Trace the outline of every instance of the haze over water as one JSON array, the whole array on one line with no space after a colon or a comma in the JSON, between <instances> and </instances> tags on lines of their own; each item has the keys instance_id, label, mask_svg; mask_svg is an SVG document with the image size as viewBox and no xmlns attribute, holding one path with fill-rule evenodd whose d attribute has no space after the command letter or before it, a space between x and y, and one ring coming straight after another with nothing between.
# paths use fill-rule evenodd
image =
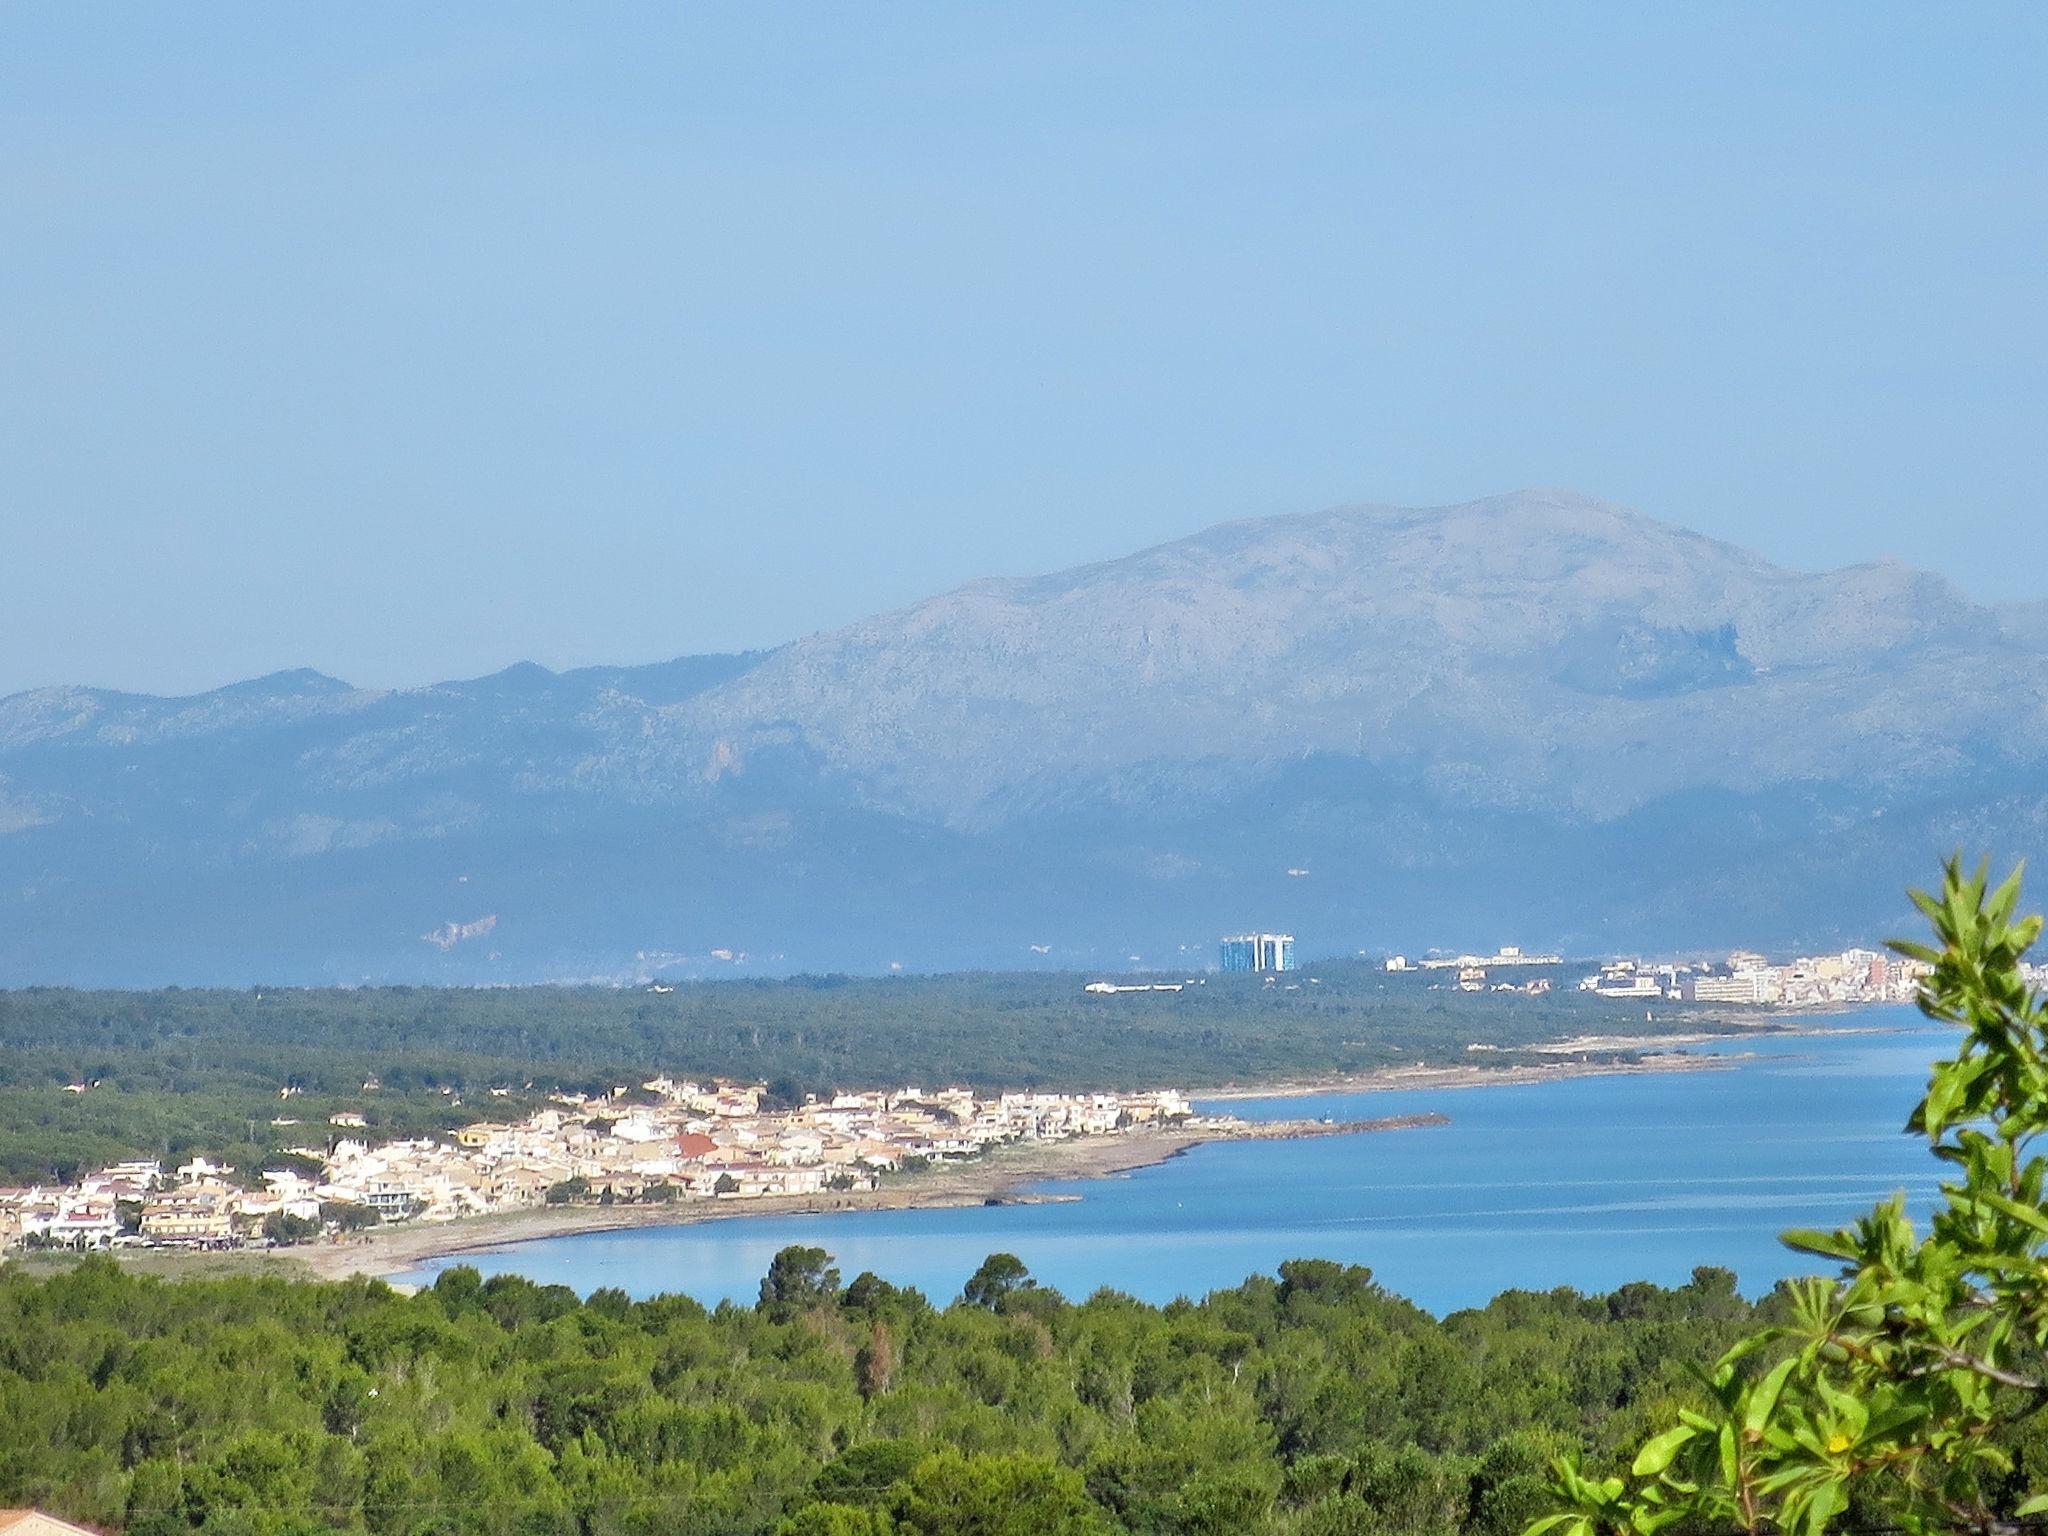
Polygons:
<instances>
[{"instance_id":1,"label":"haze over water","mask_svg":"<svg viewBox=\"0 0 2048 1536\"><path fill-rule=\"evenodd\" d=\"M1955 1032L1930 1029L1914 1010L1894 1007L1824 1020L1832 1035L1735 1040L1696 1049L1755 1056L1723 1071L1582 1078L1518 1086L1210 1102L1251 1118L1369 1118L1438 1110L1452 1117L1449 1127L1296 1141L1205 1145L1167 1163L1108 1179L1046 1183L1035 1191L1080 1197L1048 1204L739 1219L546 1239L434 1263L405 1278L423 1279L454 1262L588 1291L614 1285L636 1296L682 1291L705 1301L751 1301L774 1252L792 1243L825 1247L848 1280L864 1269L947 1302L990 1251L1016 1252L1039 1280L1077 1299L1104 1285L1154 1303L1230 1286L1297 1256L1369 1265L1382 1283L1437 1313L1482 1303L1505 1288L1605 1290L1636 1278L1678 1284L1699 1264L1731 1267L1751 1294L1787 1275L1818 1269L1776 1241L1785 1227L1840 1225L1900 1187L1923 1212L1940 1172L1922 1139L1901 1133L1933 1059L1954 1050Z\"/></svg>"}]
</instances>

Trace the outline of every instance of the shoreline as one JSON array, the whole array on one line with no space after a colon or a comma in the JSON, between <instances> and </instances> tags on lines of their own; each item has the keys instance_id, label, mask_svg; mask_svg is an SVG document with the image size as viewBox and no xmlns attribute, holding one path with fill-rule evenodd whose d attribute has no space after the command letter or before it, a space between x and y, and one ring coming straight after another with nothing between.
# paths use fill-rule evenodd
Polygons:
<instances>
[{"instance_id":1,"label":"shoreline","mask_svg":"<svg viewBox=\"0 0 2048 1536\"><path fill-rule=\"evenodd\" d=\"M1501 1050L1496 1054L1538 1056L1546 1060L1495 1066L1467 1063L1376 1068L1369 1071L1188 1091L1189 1099L1209 1104L1338 1093L1358 1094L1426 1089L1453 1091L1482 1087L1513 1086L1586 1077L1723 1070L1755 1058L1754 1051L1728 1051L1699 1056L1684 1047L1765 1038L1817 1038L1861 1031L1814 1021L1850 1011L1846 1006L1827 1010L1778 1015L1770 1019L1723 1019L1730 1027L1659 1034L1577 1036ZM1634 1053L1629 1060L1600 1059ZM1490 1059L1496 1052L1474 1053Z\"/></svg>"},{"instance_id":2,"label":"shoreline","mask_svg":"<svg viewBox=\"0 0 2048 1536\"><path fill-rule=\"evenodd\" d=\"M969 1162L935 1168L871 1190L643 1206L537 1208L380 1229L344 1241L267 1251L323 1280L363 1276L387 1280L432 1262L533 1241L635 1229L771 1216L814 1215L1074 1200L1084 1196L1024 1193L1028 1185L1113 1177L1164 1163L1208 1143L1377 1133L1451 1125L1449 1117L1433 1113L1364 1121L1281 1120L1197 1123L1173 1130L1139 1130L1055 1142L1010 1144ZM1598 1077L1727 1070L1750 1058L1747 1052L1707 1056L1665 1050L1626 1061L1564 1060L1496 1067L1469 1065L1398 1067L1291 1082L1200 1091L1204 1102L1426 1089L1449 1091ZM1609 1044L1609 1054L1632 1047ZM1662 1036L1660 1046L1681 1043Z\"/></svg>"},{"instance_id":3,"label":"shoreline","mask_svg":"<svg viewBox=\"0 0 2048 1536\"><path fill-rule=\"evenodd\" d=\"M974 1159L890 1180L872 1190L736 1199L700 1199L660 1205L530 1207L429 1223L405 1223L299 1247L197 1253L155 1248L117 1253L122 1262L163 1275L227 1273L244 1266L318 1281L363 1277L393 1282L429 1263L536 1241L625 1230L769 1217L1073 1201L1085 1194L1033 1192L1031 1186L1115 1177L1168 1162L1202 1145L1229 1141L1294 1139L1448 1126L1449 1116L1431 1113L1342 1122L1314 1119L1236 1120L1203 1117L1173 1129L1142 1129L1050 1142L1010 1143ZM1520 1048L1523 1053L1549 1059L1490 1066L1473 1062L1404 1066L1189 1092L1206 1104L1348 1094L1525 1086L1583 1078L1730 1070L1756 1057L1752 1051L1694 1054L1683 1047L1756 1035L1795 1036L1840 1034L1840 1028L1788 1022L1734 1031L1643 1036L1583 1036Z\"/></svg>"},{"instance_id":4,"label":"shoreline","mask_svg":"<svg viewBox=\"0 0 2048 1536\"><path fill-rule=\"evenodd\" d=\"M386 1279L432 1261L534 1241L650 1227L681 1226L758 1217L1062 1202L1083 1198L1076 1194L1020 1193L1032 1184L1106 1178L1165 1163L1200 1145L1236 1141L1285 1140L1439 1127L1452 1123L1439 1113L1363 1121L1202 1121L1171 1130L1139 1130L1054 1142L1009 1144L968 1162L943 1166L868 1190L632 1206L532 1208L434 1223L374 1229L346 1241L267 1251L276 1258L288 1258L323 1280L363 1276Z\"/></svg>"},{"instance_id":5,"label":"shoreline","mask_svg":"<svg viewBox=\"0 0 2048 1536\"><path fill-rule=\"evenodd\" d=\"M1643 1041L1627 1042L1595 1037L1602 1043L1562 1042L1546 1046L1520 1048L1531 1054L1561 1054L1567 1051L1584 1052L1583 1058L1489 1067L1469 1064L1382 1068L1367 1072L1190 1092L1190 1098L1201 1103L1222 1103L1338 1093L1358 1094L1429 1089L1452 1091L1500 1086L1516 1086L1589 1077L1640 1075L1722 1070L1752 1058L1754 1053L1734 1052L1704 1057L1673 1048L1650 1051L1628 1061L1602 1061L1591 1058L1642 1049ZM1729 1039L1726 1035L1655 1037L1659 1047Z\"/></svg>"}]
</instances>

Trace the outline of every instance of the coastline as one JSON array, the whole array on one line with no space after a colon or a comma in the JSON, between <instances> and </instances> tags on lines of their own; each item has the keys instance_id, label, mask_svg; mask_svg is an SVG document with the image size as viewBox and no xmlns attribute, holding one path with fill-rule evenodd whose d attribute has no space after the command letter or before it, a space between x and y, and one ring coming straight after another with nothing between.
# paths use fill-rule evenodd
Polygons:
<instances>
[{"instance_id":1,"label":"coastline","mask_svg":"<svg viewBox=\"0 0 2048 1536\"><path fill-rule=\"evenodd\" d=\"M1133 1130L1112 1135L1003 1146L969 1162L941 1166L867 1190L639 1206L533 1208L435 1223L374 1229L341 1242L315 1244L280 1251L319 1278L390 1277L431 1261L542 1239L778 1215L815 1215L865 1211L953 1208L998 1203L1052 1203L1080 1197L1019 1193L1028 1185L1054 1181L1104 1178L1163 1163L1200 1145L1228 1141L1279 1140L1428 1128L1451 1124L1445 1115L1428 1114L1339 1123L1308 1120L1257 1122L1198 1121L1173 1130Z\"/></svg>"},{"instance_id":2,"label":"coastline","mask_svg":"<svg viewBox=\"0 0 2048 1536\"><path fill-rule=\"evenodd\" d=\"M874 1190L641 1205L541 1207L377 1228L351 1237L287 1248L198 1253L136 1248L116 1253L122 1263L165 1277L232 1273L245 1267L305 1279L336 1280L357 1277L392 1280L431 1262L533 1241L622 1230L776 1216L1069 1201L1083 1195L1034 1192L1029 1186L1112 1177L1160 1164L1212 1142L1286 1139L1395 1131L1453 1124L1449 1116L1432 1113L1339 1123L1314 1119L1245 1120L1198 1118L1175 1129L1136 1129L1115 1134L1002 1146L976 1159L889 1180ZM1683 1045L1728 1041L1729 1033L1645 1037L1580 1037L1525 1049L1552 1059L1493 1066L1470 1063L1407 1066L1199 1091L1203 1104L1321 1095L1524 1086L1580 1078L1728 1070L1754 1058L1751 1052L1690 1053ZM1758 1030L1775 1035L1832 1034L1837 1030L1812 1026ZM53 1255L30 1263L64 1262Z\"/></svg>"},{"instance_id":3,"label":"coastline","mask_svg":"<svg viewBox=\"0 0 2048 1536\"><path fill-rule=\"evenodd\" d=\"M1386 1132L1452 1124L1448 1117L1434 1114L1336 1124L1315 1120L1199 1122L1172 1130L1132 1130L1114 1135L1004 1146L971 1162L949 1165L885 1183L875 1190L645 1206L539 1208L374 1230L343 1241L275 1251L319 1279L390 1278L432 1261L532 1241L621 1230L769 1216L938 1208L1075 1199L1080 1196L1022 1193L1028 1185L1105 1178L1160 1164L1207 1143ZM1355 1074L1202 1091L1204 1102L1423 1089L1449 1090L1530 1084L1586 1077L1726 1070L1748 1058L1742 1054L1702 1056L1669 1049L1628 1061L1598 1060L1587 1058L1498 1067L1471 1065L1396 1067ZM1631 1049L1608 1042L1607 1052Z\"/></svg>"},{"instance_id":4,"label":"coastline","mask_svg":"<svg viewBox=\"0 0 2048 1536\"><path fill-rule=\"evenodd\" d=\"M1647 1042L1590 1037L1587 1041L1562 1042L1546 1047L1525 1047L1530 1054L1584 1051L1583 1059L1499 1066L1460 1065L1381 1068L1370 1072L1204 1090L1189 1094L1208 1104L1337 1093L1369 1093L1431 1089L1449 1091L1500 1086L1516 1086L1578 1078L1725 1070L1751 1057L1749 1052L1704 1056L1664 1048L1626 1061L1592 1059L1603 1052L1608 1055L1639 1049ZM1725 1034L1654 1038L1658 1047L1726 1040Z\"/></svg>"}]
</instances>

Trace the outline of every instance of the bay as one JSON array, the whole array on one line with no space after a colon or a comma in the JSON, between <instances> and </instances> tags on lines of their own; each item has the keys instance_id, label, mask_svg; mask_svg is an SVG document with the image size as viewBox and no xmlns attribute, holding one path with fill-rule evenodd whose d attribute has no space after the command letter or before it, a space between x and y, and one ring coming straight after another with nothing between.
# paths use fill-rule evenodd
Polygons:
<instances>
[{"instance_id":1,"label":"bay","mask_svg":"<svg viewBox=\"0 0 2048 1536\"><path fill-rule=\"evenodd\" d=\"M989 1252L1015 1252L1038 1279L1078 1299L1103 1286L1154 1302L1204 1294L1303 1256L1367 1265L1386 1286L1441 1315L1511 1288L1603 1291L1635 1279L1679 1284L1700 1264L1731 1268L1748 1294L1820 1266L1784 1249L1775 1234L1791 1226L1838 1226L1899 1188L1924 1212L1939 1175L1923 1140L1901 1131L1933 1060L1954 1050L1954 1032L1933 1030L1911 1009L1881 1009L1823 1021L1824 1034L1726 1039L1692 1049L1739 1058L1724 1070L1596 1076L1519 1085L1207 1101L1250 1118L1362 1118L1442 1111L1452 1124L1431 1129L1298 1140L1209 1144L1153 1167L1105 1179L1050 1182L1032 1192L1074 1197L1041 1204L747 1218L556 1237L433 1262L399 1278L424 1282L453 1262L589 1291L616 1286L639 1298L663 1292L750 1303L775 1251L794 1243L827 1248L847 1279L864 1269L947 1302Z\"/></svg>"}]
</instances>

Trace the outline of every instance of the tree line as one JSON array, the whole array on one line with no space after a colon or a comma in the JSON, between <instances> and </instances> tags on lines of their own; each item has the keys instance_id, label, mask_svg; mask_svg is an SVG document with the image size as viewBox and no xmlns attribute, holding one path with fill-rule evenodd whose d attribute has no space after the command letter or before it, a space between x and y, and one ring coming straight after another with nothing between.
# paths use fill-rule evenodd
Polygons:
<instances>
[{"instance_id":1,"label":"tree line","mask_svg":"<svg viewBox=\"0 0 2048 1536\"><path fill-rule=\"evenodd\" d=\"M306 1283L256 1276L165 1281L93 1257L46 1278L0 1269L0 1505L31 1505L140 1536L298 1536L337 1530L387 1536L661 1536L753 1532L797 1536L972 1536L976 1533L1342 1533L1513 1536L1542 1509L1552 1457L1612 1458L1693 1389L1690 1374L1783 1304L1744 1301L1727 1271L1702 1270L1676 1289L1636 1284L1607 1295L1514 1293L1441 1321L1385 1291L1365 1269L1306 1259L1199 1301L1153 1306L1107 1291L1077 1303L1036 1285L1014 1256L994 1255L945 1307L867 1273L845 1283L826 1253L799 1247L777 1255L753 1307L573 1292L458 1266L410 1297L376 1282Z\"/></svg>"}]
</instances>

